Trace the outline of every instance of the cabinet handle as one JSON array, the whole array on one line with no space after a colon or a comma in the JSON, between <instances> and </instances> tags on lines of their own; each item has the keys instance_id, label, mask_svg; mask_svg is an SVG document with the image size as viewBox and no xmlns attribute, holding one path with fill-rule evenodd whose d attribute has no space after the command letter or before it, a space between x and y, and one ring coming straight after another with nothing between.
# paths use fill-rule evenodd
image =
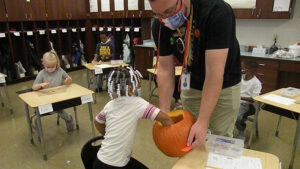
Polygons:
<instances>
[{"instance_id":1,"label":"cabinet handle","mask_svg":"<svg viewBox=\"0 0 300 169\"><path fill-rule=\"evenodd\" d=\"M260 66L265 66L265 64L257 64Z\"/></svg>"},{"instance_id":2,"label":"cabinet handle","mask_svg":"<svg viewBox=\"0 0 300 169\"><path fill-rule=\"evenodd\" d=\"M252 17L254 14L255 9L252 9Z\"/></svg>"},{"instance_id":3,"label":"cabinet handle","mask_svg":"<svg viewBox=\"0 0 300 169\"><path fill-rule=\"evenodd\" d=\"M140 10L139 16L141 19L142 13L142 11Z\"/></svg>"},{"instance_id":4,"label":"cabinet handle","mask_svg":"<svg viewBox=\"0 0 300 169\"><path fill-rule=\"evenodd\" d=\"M262 73L257 73L258 75L263 76L265 75Z\"/></svg>"},{"instance_id":5,"label":"cabinet handle","mask_svg":"<svg viewBox=\"0 0 300 169\"><path fill-rule=\"evenodd\" d=\"M262 12L262 8L260 8L259 13L258 12L257 17L260 17Z\"/></svg>"}]
</instances>

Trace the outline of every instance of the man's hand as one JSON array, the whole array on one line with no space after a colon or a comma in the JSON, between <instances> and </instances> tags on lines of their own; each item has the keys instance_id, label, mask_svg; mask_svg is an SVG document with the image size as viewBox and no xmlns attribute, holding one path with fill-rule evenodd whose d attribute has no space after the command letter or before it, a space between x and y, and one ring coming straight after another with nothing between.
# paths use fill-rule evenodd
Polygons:
<instances>
[{"instance_id":1,"label":"man's hand","mask_svg":"<svg viewBox=\"0 0 300 169\"><path fill-rule=\"evenodd\" d=\"M207 123L204 123L198 120L192 127L190 131L187 143L187 146L192 146L192 149L194 149L198 147L205 141L207 132Z\"/></svg>"},{"instance_id":2,"label":"man's hand","mask_svg":"<svg viewBox=\"0 0 300 169\"><path fill-rule=\"evenodd\" d=\"M72 82L72 79L69 77L67 77L64 82L66 83L64 84L68 84Z\"/></svg>"}]
</instances>

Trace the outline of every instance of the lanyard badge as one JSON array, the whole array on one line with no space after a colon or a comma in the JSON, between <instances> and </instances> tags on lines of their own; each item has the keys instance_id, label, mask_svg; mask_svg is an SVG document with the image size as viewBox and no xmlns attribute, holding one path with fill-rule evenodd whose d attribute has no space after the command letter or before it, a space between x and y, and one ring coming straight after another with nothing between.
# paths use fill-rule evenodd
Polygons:
<instances>
[{"instance_id":1,"label":"lanyard badge","mask_svg":"<svg viewBox=\"0 0 300 169\"><path fill-rule=\"evenodd\" d=\"M181 76L181 90L189 90L190 88L191 77L191 73L186 69L188 68L185 68Z\"/></svg>"}]
</instances>

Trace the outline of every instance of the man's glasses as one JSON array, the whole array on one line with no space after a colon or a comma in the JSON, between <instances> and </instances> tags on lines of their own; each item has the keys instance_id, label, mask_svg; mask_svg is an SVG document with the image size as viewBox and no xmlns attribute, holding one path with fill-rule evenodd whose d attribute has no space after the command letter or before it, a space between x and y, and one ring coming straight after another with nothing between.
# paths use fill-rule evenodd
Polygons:
<instances>
[{"instance_id":1,"label":"man's glasses","mask_svg":"<svg viewBox=\"0 0 300 169\"><path fill-rule=\"evenodd\" d=\"M159 13L154 14L154 16L153 17L157 19L162 18L164 18L170 16L176 12L178 7L179 0L177 0L176 4L172 7L169 8L162 13L164 14L157 14Z\"/></svg>"}]
</instances>

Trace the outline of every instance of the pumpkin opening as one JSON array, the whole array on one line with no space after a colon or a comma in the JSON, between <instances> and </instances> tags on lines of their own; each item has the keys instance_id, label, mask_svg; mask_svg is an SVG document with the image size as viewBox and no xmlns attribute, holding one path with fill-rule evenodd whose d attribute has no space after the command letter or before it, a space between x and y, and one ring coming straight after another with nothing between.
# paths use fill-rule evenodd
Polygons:
<instances>
[{"instance_id":1,"label":"pumpkin opening","mask_svg":"<svg viewBox=\"0 0 300 169\"><path fill-rule=\"evenodd\" d=\"M177 111L175 112L171 113L173 114L167 114L173 121L175 124L183 120L184 116L184 112L182 111ZM157 123L161 126L163 125L159 122Z\"/></svg>"}]
</instances>

